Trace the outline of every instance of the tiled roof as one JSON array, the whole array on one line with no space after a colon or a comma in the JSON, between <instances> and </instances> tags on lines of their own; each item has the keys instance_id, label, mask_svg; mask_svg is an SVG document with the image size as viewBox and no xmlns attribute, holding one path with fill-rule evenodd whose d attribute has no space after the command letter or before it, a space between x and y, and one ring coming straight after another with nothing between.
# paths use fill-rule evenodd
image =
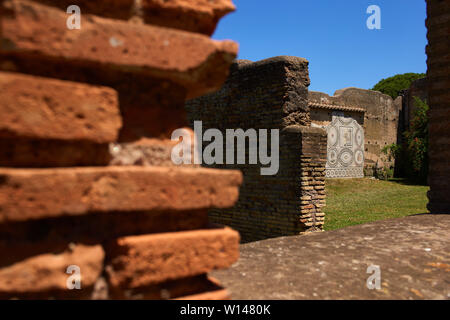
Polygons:
<instances>
[{"instance_id":1,"label":"tiled roof","mask_svg":"<svg viewBox=\"0 0 450 320\"><path fill-rule=\"evenodd\" d=\"M363 108L346 106L336 105L326 104L315 102L309 102L309 106L315 108L325 109L332 110L337 110L353 112L360 112L365 113L366 110Z\"/></svg>"}]
</instances>

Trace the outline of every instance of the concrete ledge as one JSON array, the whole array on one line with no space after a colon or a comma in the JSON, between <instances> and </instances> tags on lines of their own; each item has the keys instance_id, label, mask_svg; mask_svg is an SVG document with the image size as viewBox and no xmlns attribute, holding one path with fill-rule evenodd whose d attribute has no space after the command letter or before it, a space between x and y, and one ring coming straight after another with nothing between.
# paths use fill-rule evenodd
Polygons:
<instances>
[{"instance_id":1,"label":"concrete ledge","mask_svg":"<svg viewBox=\"0 0 450 320\"><path fill-rule=\"evenodd\" d=\"M426 214L382 221L327 232L272 239L240 245L241 258L231 269L213 273L215 277L230 290L234 299L448 299L450 295L449 281L450 275L450 215L433 215ZM369 290L366 285L367 280L373 273L367 273L367 268L371 265L379 265L381 272L381 290Z\"/></svg>"}]
</instances>

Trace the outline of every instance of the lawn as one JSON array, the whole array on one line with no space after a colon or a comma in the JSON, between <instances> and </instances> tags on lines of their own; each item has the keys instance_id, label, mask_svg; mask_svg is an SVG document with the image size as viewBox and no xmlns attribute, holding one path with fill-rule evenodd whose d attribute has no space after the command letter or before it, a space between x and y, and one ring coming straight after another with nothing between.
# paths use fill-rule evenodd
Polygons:
<instances>
[{"instance_id":1,"label":"lawn","mask_svg":"<svg viewBox=\"0 0 450 320\"><path fill-rule=\"evenodd\" d=\"M374 221L400 217L429 212L426 208L427 200L426 192L429 190L429 186L415 185L409 184L405 181L401 180L395 180L385 181L366 178L360 179L327 179L326 183L327 197L327 206L324 211L326 212L324 230L331 230Z\"/></svg>"}]
</instances>

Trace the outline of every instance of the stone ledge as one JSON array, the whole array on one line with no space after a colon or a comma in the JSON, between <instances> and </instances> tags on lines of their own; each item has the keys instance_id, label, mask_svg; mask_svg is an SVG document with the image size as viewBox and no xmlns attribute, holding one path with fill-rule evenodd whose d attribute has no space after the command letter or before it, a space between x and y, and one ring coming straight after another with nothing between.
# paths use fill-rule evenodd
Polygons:
<instances>
[{"instance_id":1,"label":"stone ledge","mask_svg":"<svg viewBox=\"0 0 450 320\"><path fill-rule=\"evenodd\" d=\"M214 272L213 276L229 289L234 299L400 299L448 299L450 294L448 286L450 267L450 215L435 215L425 214L360 225L333 231L309 234L301 236L285 237L244 244L240 248L241 253L239 261L228 270ZM371 265L379 265L381 270L381 290L370 290L365 286L369 275L366 268Z\"/></svg>"}]
</instances>

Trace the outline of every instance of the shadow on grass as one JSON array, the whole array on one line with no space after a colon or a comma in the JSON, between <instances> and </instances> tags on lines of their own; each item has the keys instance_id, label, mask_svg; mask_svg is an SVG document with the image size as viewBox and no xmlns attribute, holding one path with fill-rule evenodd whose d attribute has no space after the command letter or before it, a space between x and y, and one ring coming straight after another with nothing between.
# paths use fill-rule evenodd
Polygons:
<instances>
[{"instance_id":1,"label":"shadow on grass","mask_svg":"<svg viewBox=\"0 0 450 320\"><path fill-rule=\"evenodd\" d=\"M428 186L428 184L423 182L423 181L416 180L403 178L393 178L386 181L397 183L402 185L417 186Z\"/></svg>"}]
</instances>

